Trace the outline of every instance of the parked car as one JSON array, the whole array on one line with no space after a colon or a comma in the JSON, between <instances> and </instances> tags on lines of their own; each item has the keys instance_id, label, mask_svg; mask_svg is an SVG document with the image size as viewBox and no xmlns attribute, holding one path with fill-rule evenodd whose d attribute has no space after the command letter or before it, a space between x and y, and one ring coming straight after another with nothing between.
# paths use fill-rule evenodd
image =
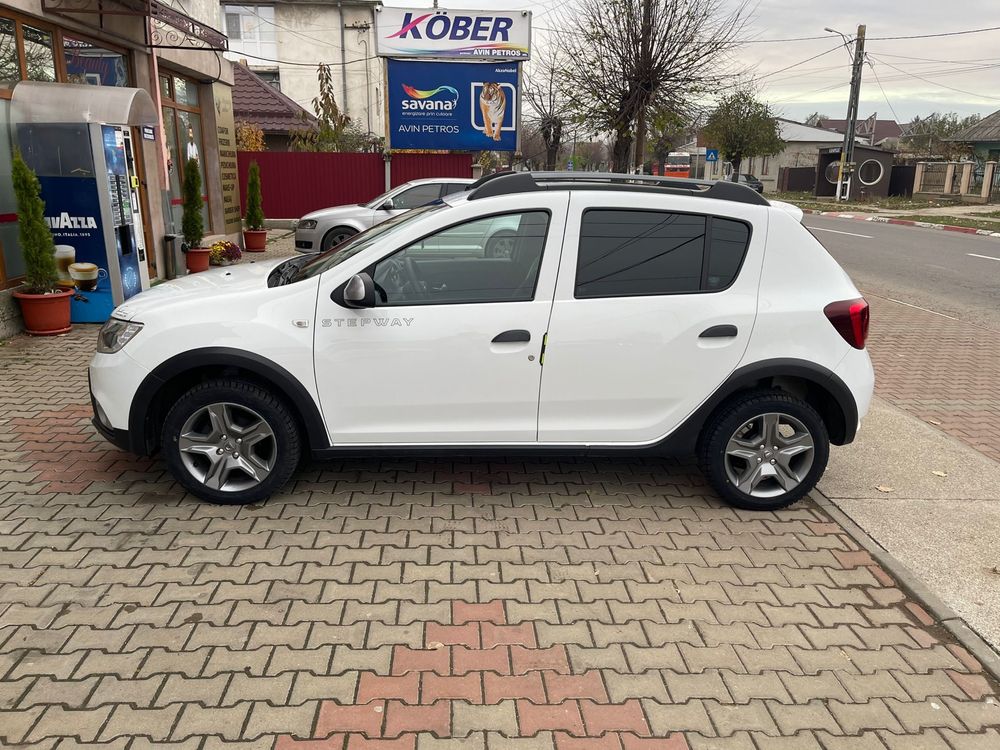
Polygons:
<instances>
[{"instance_id":1,"label":"parked car","mask_svg":"<svg viewBox=\"0 0 1000 750\"><path fill-rule=\"evenodd\" d=\"M763 194L764 186L762 181L752 174L740 173L738 176L737 183L745 185L754 190L759 194Z\"/></svg>"},{"instance_id":2,"label":"parked car","mask_svg":"<svg viewBox=\"0 0 1000 750\"><path fill-rule=\"evenodd\" d=\"M555 172L506 174L485 178L466 192L388 219L324 254L220 269L164 283L120 305L103 329L89 370L95 427L114 444L143 456L161 451L172 474L193 494L216 503L260 502L285 485L303 457L456 451L696 454L707 479L724 500L743 509L775 509L791 504L814 487L826 467L830 445L851 443L872 398L874 372L866 349L868 305L835 261L801 223L801 209L766 200L743 185L641 176ZM439 247L486 239L499 216L516 229L510 255L442 254Z\"/></svg>"},{"instance_id":3,"label":"parked car","mask_svg":"<svg viewBox=\"0 0 1000 750\"><path fill-rule=\"evenodd\" d=\"M324 252L360 232L408 210L434 202L444 196L468 189L475 180L462 178L436 178L411 181L390 190L365 204L347 205L318 210L305 215L296 225L295 248L304 253Z\"/></svg>"}]
</instances>

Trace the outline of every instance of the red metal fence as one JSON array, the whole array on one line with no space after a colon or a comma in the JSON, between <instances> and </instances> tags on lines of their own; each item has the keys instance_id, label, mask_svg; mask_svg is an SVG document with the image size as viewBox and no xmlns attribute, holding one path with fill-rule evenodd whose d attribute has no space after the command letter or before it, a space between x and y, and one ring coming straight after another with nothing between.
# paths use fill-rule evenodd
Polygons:
<instances>
[{"instance_id":1,"label":"red metal fence","mask_svg":"<svg viewBox=\"0 0 1000 750\"><path fill-rule=\"evenodd\" d=\"M264 214L271 219L293 219L315 210L337 205L366 202L385 191L385 163L381 154L273 152L238 152L241 204L245 206L246 173L250 162L257 161L261 174ZM470 154L394 154L390 163L392 187L416 179L432 177L472 177L472 159Z\"/></svg>"}]
</instances>

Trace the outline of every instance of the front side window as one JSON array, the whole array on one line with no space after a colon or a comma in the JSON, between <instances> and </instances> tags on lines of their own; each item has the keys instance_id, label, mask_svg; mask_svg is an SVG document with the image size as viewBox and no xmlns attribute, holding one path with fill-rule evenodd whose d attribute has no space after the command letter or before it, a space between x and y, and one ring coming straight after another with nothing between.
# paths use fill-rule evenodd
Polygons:
<instances>
[{"instance_id":1,"label":"front side window","mask_svg":"<svg viewBox=\"0 0 1000 750\"><path fill-rule=\"evenodd\" d=\"M440 197L441 185L436 183L431 184L424 184L415 186L400 193L392 198L392 208L398 210L408 210L423 206L436 200Z\"/></svg>"},{"instance_id":2,"label":"front side window","mask_svg":"<svg viewBox=\"0 0 1000 750\"><path fill-rule=\"evenodd\" d=\"M576 298L668 295L720 290L729 286L737 275L749 242L749 227L744 222L701 215L617 209L597 209L585 211L581 224L575 291Z\"/></svg>"},{"instance_id":3,"label":"front side window","mask_svg":"<svg viewBox=\"0 0 1000 750\"><path fill-rule=\"evenodd\" d=\"M544 210L480 218L450 227L427 237L383 259L375 265L373 275L381 306L394 306L527 301L533 299L549 218ZM510 253L493 252L498 236L510 244Z\"/></svg>"}]
</instances>

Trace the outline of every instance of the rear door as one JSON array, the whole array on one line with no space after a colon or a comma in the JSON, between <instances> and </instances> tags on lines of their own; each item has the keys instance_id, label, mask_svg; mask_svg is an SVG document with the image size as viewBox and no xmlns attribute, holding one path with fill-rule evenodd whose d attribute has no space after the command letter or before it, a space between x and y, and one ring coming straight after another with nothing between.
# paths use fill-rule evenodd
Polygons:
<instances>
[{"instance_id":1,"label":"rear door","mask_svg":"<svg viewBox=\"0 0 1000 750\"><path fill-rule=\"evenodd\" d=\"M756 315L758 285L766 231L766 207L703 199L579 191L572 194L563 251L544 358L539 411L539 442L548 443L642 444L654 442L670 433L736 369L747 347Z\"/></svg>"}]
</instances>

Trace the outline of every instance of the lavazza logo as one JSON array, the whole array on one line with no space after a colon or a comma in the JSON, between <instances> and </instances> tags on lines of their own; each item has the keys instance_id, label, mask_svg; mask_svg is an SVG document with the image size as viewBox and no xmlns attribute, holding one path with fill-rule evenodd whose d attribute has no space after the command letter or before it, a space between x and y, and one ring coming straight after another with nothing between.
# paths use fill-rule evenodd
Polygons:
<instances>
[{"instance_id":1,"label":"lavazza logo","mask_svg":"<svg viewBox=\"0 0 1000 750\"><path fill-rule=\"evenodd\" d=\"M46 217L46 220L49 225L50 229L56 230L67 229L96 229L97 225L96 218L92 216L72 216L67 212L63 212L59 215Z\"/></svg>"}]
</instances>

